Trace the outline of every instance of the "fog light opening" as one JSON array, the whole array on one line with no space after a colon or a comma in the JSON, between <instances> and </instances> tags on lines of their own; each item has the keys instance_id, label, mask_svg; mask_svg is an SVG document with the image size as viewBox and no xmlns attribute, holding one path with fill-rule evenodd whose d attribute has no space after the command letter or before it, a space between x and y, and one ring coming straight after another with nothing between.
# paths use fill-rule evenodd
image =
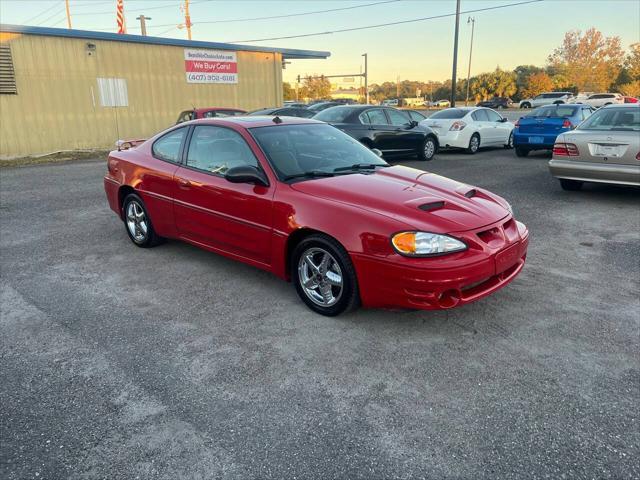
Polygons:
<instances>
[{"instance_id":1,"label":"fog light opening","mask_svg":"<svg viewBox=\"0 0 640 480\"><path fill-rule=\"evenodd\" d=\"M459 291L452 289L442 292L438 298L438 302L441 308L451 308L455 306L459 303L460 299L460 295Z\"/></svg>"}]
</instances>

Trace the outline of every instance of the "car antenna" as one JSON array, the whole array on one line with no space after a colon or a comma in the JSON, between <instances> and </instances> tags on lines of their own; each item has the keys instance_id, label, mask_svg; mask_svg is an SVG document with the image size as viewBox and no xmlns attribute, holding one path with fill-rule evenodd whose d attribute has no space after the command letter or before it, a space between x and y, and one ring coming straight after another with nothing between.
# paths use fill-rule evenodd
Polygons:
<instances>
[{"instance_id":1,"label":"car antenna","mask_svg":"<svg viewBox=\"0 0 640 480\"><path fill-rule=\"evenodd\" d=\"M281 124L283 122L281 118L280 117L276 115L273 119L273 123L277 124Z\"/></svg>"}]
</instances>

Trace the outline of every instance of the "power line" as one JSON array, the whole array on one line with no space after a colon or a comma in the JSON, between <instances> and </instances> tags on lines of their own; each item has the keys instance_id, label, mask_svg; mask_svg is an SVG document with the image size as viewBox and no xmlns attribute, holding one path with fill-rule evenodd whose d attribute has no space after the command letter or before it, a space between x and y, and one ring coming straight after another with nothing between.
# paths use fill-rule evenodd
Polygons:
<instances>
[{"instance_id":1,"label":"power line","mask_svg":"<svg viewBox=\"0 0 640 480\"><path fill-rule=\"evenodd\" d=\"M271 16L250 18L231 19L204 21L198 21L197 24L206 24L229 23L266 20L273 19L287 18L299 16L318 14L355 9L378 5L392 3L396 3L403 0L386 0L377 2L352 6L316 11ZM155 27L160 27L169 26L169 24L164 25L155 25Z\"/></svg>"},{"instance_id":2,"label":"power line","mask_svg":"<svg viewBox=\"0 0 640 480\"><path fill-rule=\"evenodd\" d=\"M396 3L403 0L386 0L372 3L323 10L271 16L247 18L215 20L207 20L195 22L194 25L201 24L232 23L285 18L318 14L355 9L378 5L392 3ZM160 24L158 25L149 26L149 28L154 28L173 27L156 34L157 35L161 35L170 31L177 27L175 24ZM208 0L202 0L199 2L191 2L192 5L206 2ZM145 11L152 9L150 8L145 8ZM87 15L85 12L81 15ZM104 29L95 29L98 30L106 30ZM159 9L163 7L155 7Z\"/></svg>"},{"instance_id":3,"label":"power line","mask_svg":"<svg viewBox=\"0 0 640 480\"><path fill-rule=\"evenodd\" d=\"M25 25L36 20L36 19L49 12L60 5L63 2L61 1L55 3L48 8L31 17L23 22Z\"/></svg>"},{"instance_id":4,"label":"power line","mask_svg":"<svg viewBox=\"0 0 640 480\"><path fill-rule=\"evenodd\" d=\"M455 16L457 13L449 13L440 15L432 16L386 23L359 27L347 28L323 32L276 37L246 40L235 40L227 43L238 43L257 42L308 37L363 30L418 22ZM529 0L526 1L478 9L468 10L459 13L462 14L476 13L516 6L542 2L543 0Z\"/></svg>"},{"instance_id":5,"label":"power line","mask_svg":"<svg viewBox=\"0 0 640 480\"><path fill-rule=\"evenodd\" d=\"M43 20L36 24L36 26L40 26L46 23L50 20L56 17L61 13L59 12L55 12L44 20ZM61 5L64 2L60 2ZM66 18L66 15L65 16Z\"/></svg>"}]
</instances>

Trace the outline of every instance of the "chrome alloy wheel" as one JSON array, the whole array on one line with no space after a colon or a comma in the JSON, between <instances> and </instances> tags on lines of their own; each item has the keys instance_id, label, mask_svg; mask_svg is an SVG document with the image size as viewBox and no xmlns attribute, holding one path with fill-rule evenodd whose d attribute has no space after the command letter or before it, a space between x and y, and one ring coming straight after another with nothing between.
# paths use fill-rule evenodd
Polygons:
<instances>
[{"instance_id":1,"label":"chrome alloy wheel","mask_svg":"<svg viewBox=\"0 0 640 480\"><path fill-rule=\"evenodd\" d=\"M478 135L473 135L470 140L470 144L469 147L470 151L474 152L475 154L479 148L479 138L476 136Z\"/></svg>"},{"instance_id":2,"label":"chrome alloy wheel","mask_svg":"<svg viewBox=\"0 0 640 480\"><path fill-rule=\"evenodd\" d=\"M425 142L424 147L424 152L425 158L429 159L430 158L434 155L435 151L435 142L431 139L429 139Z\"/></svg>"},{"instance_id":3,"label":"chrome alloy wheel","mask_svg":"<svg viewBox=\"0 0 640 480\"><path fill-rule=\"evenodd\" d=\"M133 200L128 203L126 213L126 219L127 227L132 237L137 243L141 243L146 240L148 233L148 225L145 213L141 205L137 201Z\"/></svg>"},{"instance_id":4,"label":"chrome alloy wheel","mask_svg":"<svg viewBox=\"0 0 640 480\"><path fill-rule=\"evenodd\" d=\"M514 139L513 130L510 134L508 141L508 148L513 148L514 144Z\"/></svg>"},{"instance_id":5,"label":"chrome alloy wheel","mask_svg":"<svg viewBox=\"0 0 640 480\"><path fill-rule=\"evenodd\" d=\"M298 263L298 280L303 290L308 298L319 306L326 307L334 305L341 297L343 290L343 276L339 265L335 259L330 253L323 249L318 247L311 247L303 252Z\"/></svg>"}]
</instances>

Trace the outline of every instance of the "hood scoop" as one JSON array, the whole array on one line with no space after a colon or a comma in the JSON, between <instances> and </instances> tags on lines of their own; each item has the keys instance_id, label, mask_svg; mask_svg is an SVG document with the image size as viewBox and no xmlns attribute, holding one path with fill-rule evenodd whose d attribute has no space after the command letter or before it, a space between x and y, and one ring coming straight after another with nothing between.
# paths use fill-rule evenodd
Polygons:
<instances>
[{"instance_id":1,"label":"hood scoop","mask_svg":"<svg viewBox=\"0 0 640 480\"><path fill-rule=\"evenodd\" d=\"M439 209L443 207L444 207L445 203L444 201L435 201L433 202L425 203L418 206L419 209L425 211L431 211Z\"/></svg>"},{"instance_id":2,"label":"hood scoop","mask_svg":"<svg viewBox=\"0 0 640 480\"><path fill-rule=\"evenodd\" d=\"M476 189L472 189L468 191L463 195L467 198L472 198L476 196L477 194L477 193Z\"/></svg>"}]
</instances>

